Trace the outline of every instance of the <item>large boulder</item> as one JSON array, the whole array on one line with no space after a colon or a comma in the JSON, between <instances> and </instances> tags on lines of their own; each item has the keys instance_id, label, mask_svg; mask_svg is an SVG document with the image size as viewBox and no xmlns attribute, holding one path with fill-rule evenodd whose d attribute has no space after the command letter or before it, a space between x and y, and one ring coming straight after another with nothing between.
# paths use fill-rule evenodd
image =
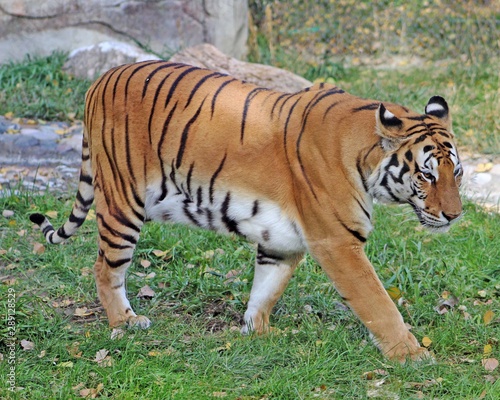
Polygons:
<instances>
[{"instance_id":1,"label":"large boulder","mask_svg":"<svg viewBox=\"0 0 500 400\"><path fill-rule=\"evenodd\" d=\"M184 63L213 70L224 73L257 85L285 92L295 92L311 86L311 82L297 75L285 70L267 65L243 62L227 55L218 50L217 48L209 44L202 44L182 50L174 55L169 61Z\"/></svg>"},{"instance_id":2,"label":"large boulder","mask_svg":"<svg viewBox=\"0 0 500 400\"><path fill-rule=\"evenodd\" d=\"M68 59L64 65L63 69L68 73L79 78L93 80L105 72L114 67L124 64L149 60L156 60L160 58L150 53L147 53L135 46L121 42L102 42L98 44L76 49L69 54Z\"/></svg>"},{"instance_id":3,"label":"large boulder","mask_svg":"<svg viewBox=\"0 0 500 400\"><path fill-rule=\"evenodd\" d=\"M25 54L38 55L47 55L56 50L68 51L106 41L118 41L139 45L163 56L167 56L182 48L206 42L212 43L226 53L239 58L245 55L248 23L248 5L246 0L47 0L40 1L27 0L0 0L0 63L22 59Z\"/></svg>"}]
</instances>

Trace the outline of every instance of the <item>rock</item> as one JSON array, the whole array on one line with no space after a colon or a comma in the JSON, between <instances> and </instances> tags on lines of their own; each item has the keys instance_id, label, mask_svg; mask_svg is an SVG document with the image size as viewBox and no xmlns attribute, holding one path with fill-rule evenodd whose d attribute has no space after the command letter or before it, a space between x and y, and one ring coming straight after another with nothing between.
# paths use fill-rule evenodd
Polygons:
<instances>
[{"instance_id":1,"label":"rock","mask_svg":"<svg viewBox=\"0 0 500 400\"><path fill-rule=\"evenodd\" d=\"M86 47L76 49L70 53L68 59L64 65L63 70L79 78L93 80L105 72L112 68L123 64L149 60L157 60L160 58L152 54L147 53L135 46L122 42L102 42L97 44Z\"/></svg>"},{"instance_id":2,"label":"rock","mask_svg":"<svg viewBox=\"0 0 500 400\"><path fill-rule=\"evenodd\" d=\"M53 140L57 140L59 137L56 133L49 128L47 127L41 127L37 129L33 128L23 128L20 130L20 134L23 135L27 136L32 137L41 141Z\"/></svg>"},{"instance_id":3,"label":"rock","mask_svg":"<svg viewBox=\"0 0 500 400\"><path fill-rule=\"evenodd\" d=\"M36 55L47 55L56 50L69 52L77 48L88 46L105 41L120 41L150 49L156 53L165 55L170 54L182 48L206 42L212 43L225 52L239 58L245 55L248 26L248 5L246 0L67 0L46 0L42 1L24 0L0 0L0 63L24 59L25 54Z\"/></svg>"},{"instance_id":4,"label":"rock","mask_svg":"<svg viewBox=\"0 0 500 400\"><path fill-rule=\"evenodd\" d=\"M288 71L271 66L240 61L225 54L212 45L208 44L203 44L188 48L174 55L170 60L206 68L228 74L242 80L261 86L285 92L296 92L312 85L311 82L303 78Z\"/></svg>"},{"instance_id":5,"label":"rock","mask_svg":"<svg viewBox=\"0 0 500 400\"><path fill-rule=\"evenodd\" d=\"M0 121L0 134L4 134L7 130L9 126L10 125L6 123L1 120Z\"/></svg>"}]
</instances>

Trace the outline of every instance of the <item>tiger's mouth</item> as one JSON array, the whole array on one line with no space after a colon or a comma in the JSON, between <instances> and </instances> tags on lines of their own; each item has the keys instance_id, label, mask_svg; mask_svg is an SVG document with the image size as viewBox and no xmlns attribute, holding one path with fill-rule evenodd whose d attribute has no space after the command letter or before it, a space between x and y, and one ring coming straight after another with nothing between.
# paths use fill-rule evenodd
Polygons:
<instances>
[{"instance_id":1,"label":"tiger's mouth","mask_svg":"<svg viewBox=\"0 0 500 400\"><path fill-rule=\"evenodd\" d=\"M444 221L432 215L427 213L412 202L409 202L413 209L421 225L431 232L438 233L446 233L450 229L451 225L460 219L462 217L459 217L453 220L449 221L448 220Z\"/></svg>"}]
</instances>

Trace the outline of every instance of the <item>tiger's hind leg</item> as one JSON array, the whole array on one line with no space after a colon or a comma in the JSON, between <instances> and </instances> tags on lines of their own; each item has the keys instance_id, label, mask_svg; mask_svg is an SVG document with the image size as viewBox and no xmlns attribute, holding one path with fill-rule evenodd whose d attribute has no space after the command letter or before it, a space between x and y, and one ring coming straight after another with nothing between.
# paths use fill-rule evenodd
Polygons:
<instances>
[{"instance_id":1,"label":"tiger's hind leg","mask_svg":"<svg viewBox=\"0 0 500 400\"><path fill-rule=\"evenodd\" d=\"M304 254L302 253L284 255L265 250L259 245L258 249L253 282L247 310L244 316L244 325L241 330L244 334L254 331L259 334L266 332L269 328L269 317L273 307L284 291L292 275L298 264L302 259Z\"/></svg>"},{"instance_id":2,"label":"tiger's hind leg","mask_svg":"<svg viewBox=\"0 0 500 400\"><path fill-rule=\"evenodd\" d=\"M124 324L146 328L150 327L150 321L147 317L138 315L134 312L126 295L126 272L131 263L134 251L143 222L135 218L133 222L126 219L124 209L116 217L110 214L107 206L99 208L99 202L96 202L96 211L99 234L99 252L97 260L94 266L94 274L99 298L106 312L110 327L115 327Z\"/></svg>"}]
</instances>

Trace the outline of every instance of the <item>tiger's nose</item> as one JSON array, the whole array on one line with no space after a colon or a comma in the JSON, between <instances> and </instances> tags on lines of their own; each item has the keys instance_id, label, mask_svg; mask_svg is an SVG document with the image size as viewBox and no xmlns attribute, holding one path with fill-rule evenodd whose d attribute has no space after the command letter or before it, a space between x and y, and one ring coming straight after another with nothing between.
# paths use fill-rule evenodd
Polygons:
<instances>
[{"instance_id":1,"label":"tiger's nose","mask_svg":"<svg viewBox=\"0 0 500 400\"><path fill-rule=\"evenodd\" d=\"M450 212L448 213L442 212L443 216L449 221L451 221L457 218L462 214L460 213L456 213Z\"/></svg>"}]
</instances>

